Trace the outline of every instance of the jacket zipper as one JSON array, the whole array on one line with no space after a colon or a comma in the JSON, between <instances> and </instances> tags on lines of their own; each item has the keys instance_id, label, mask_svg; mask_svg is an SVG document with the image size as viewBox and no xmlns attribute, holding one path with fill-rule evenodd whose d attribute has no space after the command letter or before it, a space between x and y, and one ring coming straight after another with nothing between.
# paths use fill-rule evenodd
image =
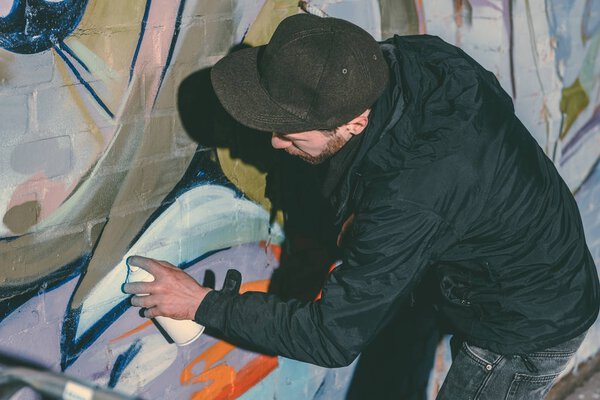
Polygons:
<instances>
[{"instance_id":1,"label":"jacket zipper","mask_svg":"<svg viewBox=\"0 0 600 400\"><path fill-rule=\"evenodd\" d=\"M361 174L357 172L353 172L353 173L356 177L356 181L352 189L352 193L347 196L346 195L342 201L342 202L338 208L338 213L336 218L341 221L341 217L345 212L349 199L354 198L355 195L362 176Z\"/></svg>"}]
</instances>

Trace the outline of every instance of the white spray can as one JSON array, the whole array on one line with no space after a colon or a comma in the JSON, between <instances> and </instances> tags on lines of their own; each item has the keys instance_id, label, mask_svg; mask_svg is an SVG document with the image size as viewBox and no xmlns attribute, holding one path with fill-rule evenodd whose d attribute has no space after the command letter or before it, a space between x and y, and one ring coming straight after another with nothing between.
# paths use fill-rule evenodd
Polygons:
<instances>
[{"instance_id":1,"label":"white spray can","mask_svg":"<svg viewBox=\"0 0 600 400\"><path fill-rule=\"evenodd\" d=\"M177 320L166 317L159 316L154 318L155 320L164 330L178 346L184 346L191 343L201 336L205 327L191 320ZM127 282L150 282L154 281L154 276L141 268L133 266L128 266Z\"/></svg>"}]
</instances>

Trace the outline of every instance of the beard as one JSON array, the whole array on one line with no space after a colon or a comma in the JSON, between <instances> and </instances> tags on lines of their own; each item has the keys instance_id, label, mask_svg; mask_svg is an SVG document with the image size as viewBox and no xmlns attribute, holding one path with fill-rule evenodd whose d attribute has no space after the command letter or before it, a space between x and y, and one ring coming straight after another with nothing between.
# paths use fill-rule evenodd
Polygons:
<instances>
[{"instance_id":1,"label":"beard","mask_svg":"<svg viewBox=\"0 0 600 400\"><path fill-rule=\"evenodd\" d=\"M340 150L346 143L346 141L343 137L332 132L333 133L327 144L325 148L321 153L314 156L307 153L295 147L289 147L284 150L289 154L300 158L300 159L313 165L317 165L322 163L330 158Z\"/></svg>"}]
</instances>

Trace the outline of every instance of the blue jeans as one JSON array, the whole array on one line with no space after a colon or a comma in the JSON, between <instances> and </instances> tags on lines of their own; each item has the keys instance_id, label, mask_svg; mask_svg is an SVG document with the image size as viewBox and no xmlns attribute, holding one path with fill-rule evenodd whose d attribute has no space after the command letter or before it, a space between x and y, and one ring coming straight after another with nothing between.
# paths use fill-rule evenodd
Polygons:
<instances>
[{"instance_id":1,"label":"blue jeans","mask_svg":"<svg viewBox=\"0 0 600 400\"><path fill-rule=\"evenodd\" d=\"M464 342L460 344L448 374L438 395L436 400L533 400L544 399L557 377L565 368L581 344L586 333L561 344L538 352L520 355L501 355L486 349L474 346Z\"/></svg>"}]
</instances>

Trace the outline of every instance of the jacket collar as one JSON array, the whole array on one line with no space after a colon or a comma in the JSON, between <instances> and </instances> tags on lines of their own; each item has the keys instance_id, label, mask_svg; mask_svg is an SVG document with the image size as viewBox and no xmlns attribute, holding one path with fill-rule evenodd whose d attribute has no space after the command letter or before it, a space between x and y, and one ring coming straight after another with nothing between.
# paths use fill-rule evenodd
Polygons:
<instances>
[{"instance_id":1,"label":"jacket collar","mask_svg":"<svg viewBox=\"0 0 600 400\"><path fill-rule=\"evenodd\" d=\"M390 68L390 78L385 90L372 107L369 118L369 122L363 133L350 140L343 148L330 159L323 172L322 187L322 193L329 201L336 213L335 221L339 226L351 212L353 202L359 199L354 198L358 179L361 174L360 167L361 162L370 149L374 147L381 138L396 124L404 110L404 101L399 83L396 78L396 62L393 44L381 44L382 50Z\"/></svg>"}]
</instances>

